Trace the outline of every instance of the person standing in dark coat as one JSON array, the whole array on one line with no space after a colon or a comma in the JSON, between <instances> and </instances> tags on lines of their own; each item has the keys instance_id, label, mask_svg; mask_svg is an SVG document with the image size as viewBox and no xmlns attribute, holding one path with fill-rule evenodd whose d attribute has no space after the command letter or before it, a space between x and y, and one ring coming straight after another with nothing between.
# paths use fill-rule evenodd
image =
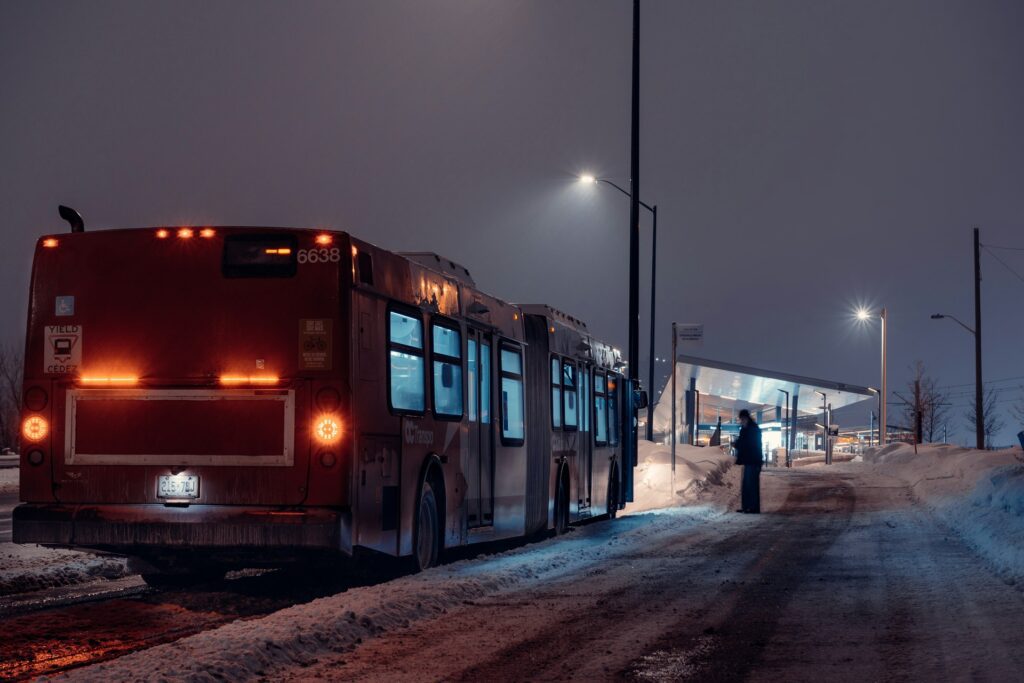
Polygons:
<instances>
[{"instance_id":1,"label":"person standing in dark coat","mask_svg":"<svg viewBox=\"0 0 1024 683\"><path fill-rule=\"evenodd\" d=\"M734 446L736 450L736 463L743 466L741 497L741 508L737 512L760 514L760 502L759 479L762 466L762 444L760 428L752 418L748 410L744 409L739 414L741 429Z\"/></svg>"}]
</instances>

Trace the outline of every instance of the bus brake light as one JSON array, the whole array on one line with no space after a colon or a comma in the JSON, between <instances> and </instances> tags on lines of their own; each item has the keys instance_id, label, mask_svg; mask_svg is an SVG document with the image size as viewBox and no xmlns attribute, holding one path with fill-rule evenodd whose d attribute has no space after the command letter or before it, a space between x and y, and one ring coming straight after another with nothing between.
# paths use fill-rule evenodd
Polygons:
<instances>
[{"instance_id":1,"label":"bus brake light","mask_svg":"<svg viewBox=\"0 0 1024 683\"><path fill-rule=\"evenodd\" d=\"M25 439L32 442L36 442L40 441L46 437L48 433L48 424L45 418L37 415L33 415L25 419L22 426L22 434Z\"/></svg>"},{"instance_id":2,"label":"bus brake light","mask_svg":"<svg viewBox=\"0 0 1024 683\"><path fill-rule=\"evenodd\" d=\"M317 420L314 429L314 434L318 441L324 444L329 444L337 442L340 438L341 434L341 424L337 419L331 416L324 416Z\"/></svg>"},{"instance_id":3,"label":"bus brake light","mask_svg":"<svg viewBox=\"0 0 1024 683\"><path fill-rule=\"evenodd\" d=\"M278 376L253 376L231 375L222 375L219 379L220 383L226 385L259 384L275 384L279 382Z\"/></svg>"}]
</instances>

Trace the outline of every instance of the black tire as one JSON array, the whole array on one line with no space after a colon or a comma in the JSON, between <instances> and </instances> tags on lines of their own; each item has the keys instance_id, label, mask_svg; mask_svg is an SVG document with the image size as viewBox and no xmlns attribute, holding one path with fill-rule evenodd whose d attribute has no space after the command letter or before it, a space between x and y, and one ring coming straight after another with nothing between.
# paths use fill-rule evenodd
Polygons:
<instances>
[{"instance_id":1,"label":"black tire","mask_svg":"<svg viewBox=\"0 0 1024 683\"><path fill-rule=\"evenodd\" d=\"M618 471L616 467L613 467L611 475L609 479L609 487L607 499L607 510L606 514L609 519L616 519L619 508L619 490Z\"/></svg>"},{"instance_id":2,"label":"black tire","mask_svg":"<svg viewBox=\"0 0 1024 683\"><path fill-rule=\"evenodd\" d=\"M217 583L224 579L227 570L211 568L204 568L191 571L185 571L169 573L144 573L140 576L146 584L154 588L165 590L192 588Z\"/></svg>"},{"instance_id":3,"label":"black tire","mask_svg":"<svg viewBox=\"0 0 1024 683\"><path fill-rule=\"evenodd\" d=\"M569 529L569 502L568 498L569 494L567 482L563 472L559 476L558 485L556 493L554 516L554 530L557 536L566 533Z\"/></svg>"},{"instance_id":4,"label":"black tire","mask_svg":"<svg viewBox=\"0 0 1024 683\"><path fill-rule=\"evenodd\" d=\"M422 571L439 564L441 549L441 527L437 501L432 484L429 480L425 480L422 487L414 525L413 562L415 571Z\"/></svg>"}]
</instances>

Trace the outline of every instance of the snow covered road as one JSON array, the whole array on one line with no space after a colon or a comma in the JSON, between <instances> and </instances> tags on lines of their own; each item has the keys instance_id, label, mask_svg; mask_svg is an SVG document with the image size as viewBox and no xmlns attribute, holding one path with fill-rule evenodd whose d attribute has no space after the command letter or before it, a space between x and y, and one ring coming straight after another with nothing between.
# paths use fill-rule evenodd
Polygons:
<instances>
[{"instance_id":1,"label":"snow covered road","mask_svg":"<svg viewBox=\"0 0 1024 683\"><path fill-rule=\"evenodd\" d=\"M473 559L288 608L258 619L239 622L95 666L69 672L74 680L208 679L295 680L703 680L1013 680L1024 667L1024 597L1011 578L1003 578L912 495L907 483L861 463L764 472L764 516L746 516L699 506L593 524L568 535L487 558ZM722 486L718 502L735 493Z\"/></svg>"}]
</instances>

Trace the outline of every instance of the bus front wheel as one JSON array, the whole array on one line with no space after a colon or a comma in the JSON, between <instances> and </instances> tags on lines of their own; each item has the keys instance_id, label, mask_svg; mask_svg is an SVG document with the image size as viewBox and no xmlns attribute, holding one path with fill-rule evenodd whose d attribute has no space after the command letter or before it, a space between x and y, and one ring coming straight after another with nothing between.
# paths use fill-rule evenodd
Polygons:
<instances>
[{"instance_id":1,"label":"bus front wheel","mask_svg":"<svg viewBox=\"0 0 1024 683\"><path fill-rule=\"evenodd\" d=\"M428 479L423 482L417 512L415 547L414 559L416 571L422 571L438 564L440 552L440 523L436 496L431 481Z\"/></svg>"}]
</instances>

